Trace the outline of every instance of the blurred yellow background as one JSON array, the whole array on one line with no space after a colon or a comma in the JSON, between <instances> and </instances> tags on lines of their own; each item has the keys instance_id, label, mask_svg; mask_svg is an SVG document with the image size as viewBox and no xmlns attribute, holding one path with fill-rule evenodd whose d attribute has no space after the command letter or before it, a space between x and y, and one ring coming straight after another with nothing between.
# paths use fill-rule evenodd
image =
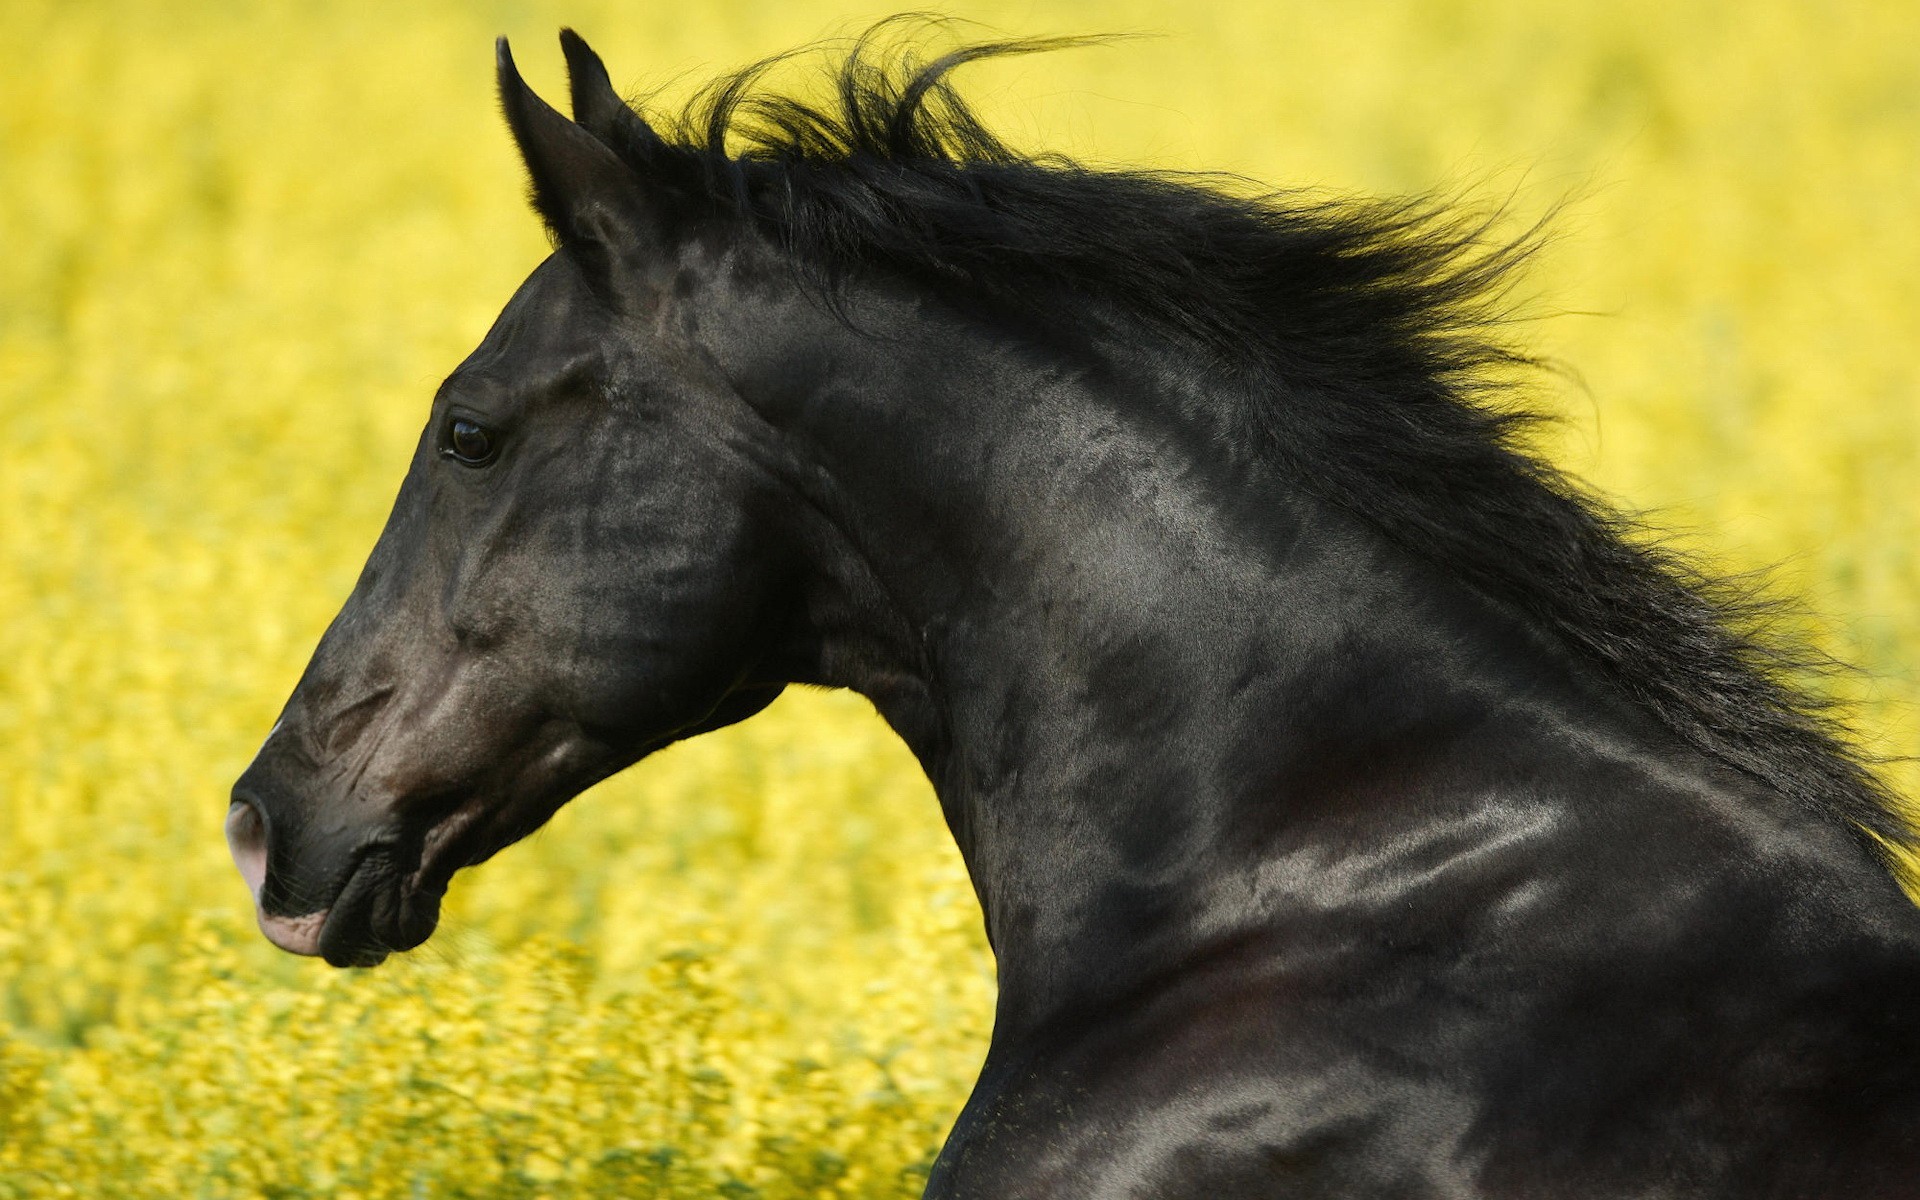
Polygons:
<instances>
[{"instance_id":1,"label":"blurred yellow background","mask_svg":"<svg viewBox=\"0 0 1920 1200\"><path fill-rule=\"evenodd\" d=\"M0 1196L912 1196L979 1063L991 1012L992 976L971 894L918 770L858 697L795 695L744 727L668 752L574 803L544 832L456 884L445 926L425 950L369 973L340 973L277 953L259 937L220 836L227 795L372 545L435 387L545 251L492 95L492 35L508 33L534 86L564 97L555 28L572 23L600 48L623 87L683 94L714 71L882 16L881 7L736 0L691 5L545 0L371 4L7 0L0 16L0 737ZM1016 142L1104 161L1240 171L1276 183L1387 193L1463 184L1530 217L1572 196L1529 286L1526 342L1572 367L1555 453L1631 506L1655 508L1725 567L1784 563L1782 582L1811 601L1823 643L1867 672L1839 682L1877 752L1920 751L1920 10L1909 0L1845 3L1499 0L992 2L957 10L1010 33L1134 31L1162 36L982 69L970 89ZM1893 765L1905 793L1920 794L1915 768Z\"/></svg>"}]
</instances>

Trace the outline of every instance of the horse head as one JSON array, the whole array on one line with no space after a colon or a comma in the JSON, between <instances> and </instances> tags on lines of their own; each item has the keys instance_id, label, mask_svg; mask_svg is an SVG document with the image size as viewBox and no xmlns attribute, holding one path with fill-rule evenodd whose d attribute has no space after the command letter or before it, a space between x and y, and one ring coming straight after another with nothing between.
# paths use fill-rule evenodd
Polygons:
<instances>
[{"instance_id":1,"label":"horse head","mask_svg":"<svg viewBox=\"0 0 1920 1200\"><path fill-rule=\"evenodd\" d=\"M389 519L352 593L324 636L270 736L234 788L225 831L265 934L279 947L341 965L368 965L430 936L450 877L532 831L581 790L673 740L743 718L771 701L782 686L758 671L780 619L783 562L756 518L776 489L751 452L750 416L675 324L670 301L693 245L646 184L594 134L550 108L521 81L503 39L497 52L501 100L556 249L519 288L481 344L440 386ZM569 35L576 116L648 131L614 95L596 57Z\"/></svg>"}]
</instances>

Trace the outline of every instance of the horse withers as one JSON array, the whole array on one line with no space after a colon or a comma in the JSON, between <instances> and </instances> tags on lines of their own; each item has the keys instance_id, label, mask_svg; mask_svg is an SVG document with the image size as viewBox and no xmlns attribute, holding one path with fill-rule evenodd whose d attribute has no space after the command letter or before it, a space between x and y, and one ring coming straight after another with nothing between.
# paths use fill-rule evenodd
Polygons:
<instances>
[{"instance_id":1,"label":"horse withers","mask_svg":"<svg viewBox=\"0 0 1920 1200\"><path fill-rule=\"evenodd\" d=\"M1842 743L1741 606L1522 447L1523 415L1497 386L1521 357L1493 337L1490 305L1526 248L1489 242L1483 225L1422 203L1338 204L1234 195L1192 179L1023 158L976 121L947 78L964 61L1048 44L969 46L918 65L870 37L845 57L829 107L768 91L757 68L720 82L680 118L651 123L617 97L597 56L566 32L573 119L537 99L499 45L501 101L556 247L440 389L384 533L230 806L227 833L270 940L340 966L373 964L430 936L449 877L533 831L574 794L668 744L754 715L791 682L857 689L924 764L972 876L1000 973L988 1060L927 1185L936 1197L1920 1197L1920 915L1895 883L1885 847L1915 842L1885 786Z\"/></svg>"}]
</instances>

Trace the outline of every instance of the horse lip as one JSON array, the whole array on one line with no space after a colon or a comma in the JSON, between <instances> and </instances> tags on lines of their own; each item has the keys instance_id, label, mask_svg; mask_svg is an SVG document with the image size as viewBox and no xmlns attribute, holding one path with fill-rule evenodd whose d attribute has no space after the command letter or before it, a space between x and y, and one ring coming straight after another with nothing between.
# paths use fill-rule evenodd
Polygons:
<instances>
[{"instance_id":1,"label":"horse lip","mask_svg":"<svg viewBox=\"0 0 1920 1200\"><path fill-rule=\"evenodd\" d=\"M263 935L279 949L299 955L312 957L320 954L320 940L331 909L326 909L296 917L275 916L267 913L256 905L256 922Z\"/></svg>"},{"instance_id":2,"label":"horse lip","mask_svg":"<svg viewBox=\"0 0 1920 1200\"><path fill-rule=\"evenodd\" d=\"M425 941L437 929L441 901L451 875L467 862L456 844L478 824L484 814L479 808L460 808L429 827L418 843L411 871L401 864L402 843L383 841L368 845L361 852L323 919L315 937L316 951L335 967L379 965L391 952L410 950Z\"/></svg>"},{"instance_id":3,"label":"horse lip","mask_svg":"<svg viewBox=\"0 0 1920 1200\"><path fill-rule=\"evenodd\" d=\"M372 866L378 852L389 848L375 844L365 849L357 857L330 906L321 913L314 940L315 952L335 967L368 967L377 965L389 955L390 947L378 937L374 928L384 876L391 880L392 874Z\"/></svg>"}]
</instances>

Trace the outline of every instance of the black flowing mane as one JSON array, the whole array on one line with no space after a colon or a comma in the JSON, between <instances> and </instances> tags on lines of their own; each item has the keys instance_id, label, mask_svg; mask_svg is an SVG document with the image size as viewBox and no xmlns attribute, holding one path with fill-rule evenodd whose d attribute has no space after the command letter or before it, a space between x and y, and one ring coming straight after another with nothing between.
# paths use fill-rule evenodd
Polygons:
<instances>
[{"instance_id":1,"label":"black flowing mane","mask_svg":"<svg viewBox=\"0 0 1920 1200\"><path fill-rule=\"evenodd\" d=\"M1527 448L1524 435L1540 417L1509 386L1530 359L1501 339L1507 289L1539 237L1499 238L1494 222L1429 199L1360 202L1251 191L1223 177L1089 168L1064 157L1022 155L985 127L948 79L955 68L977 60L1056 49L1099 39L1020 40L968 45L929 58L916 53L925 26L884 21L839 57L828 104L770 90L764 80L783 55L718 80L675 117L620 124L609 141L628 164L684 199L690 215L739 214L824 276L877 267L989 302L1024 326L1136 337L1144 329L1202 361L1223 380L1222 402L1295 480L1544 630L1696 749L1862 832L1876 853L1920 840L1825 698L1795 681L1822 658L1775 631L1775 608L1745 584L1712 576Z\"/></svg>"}]
</instances>

